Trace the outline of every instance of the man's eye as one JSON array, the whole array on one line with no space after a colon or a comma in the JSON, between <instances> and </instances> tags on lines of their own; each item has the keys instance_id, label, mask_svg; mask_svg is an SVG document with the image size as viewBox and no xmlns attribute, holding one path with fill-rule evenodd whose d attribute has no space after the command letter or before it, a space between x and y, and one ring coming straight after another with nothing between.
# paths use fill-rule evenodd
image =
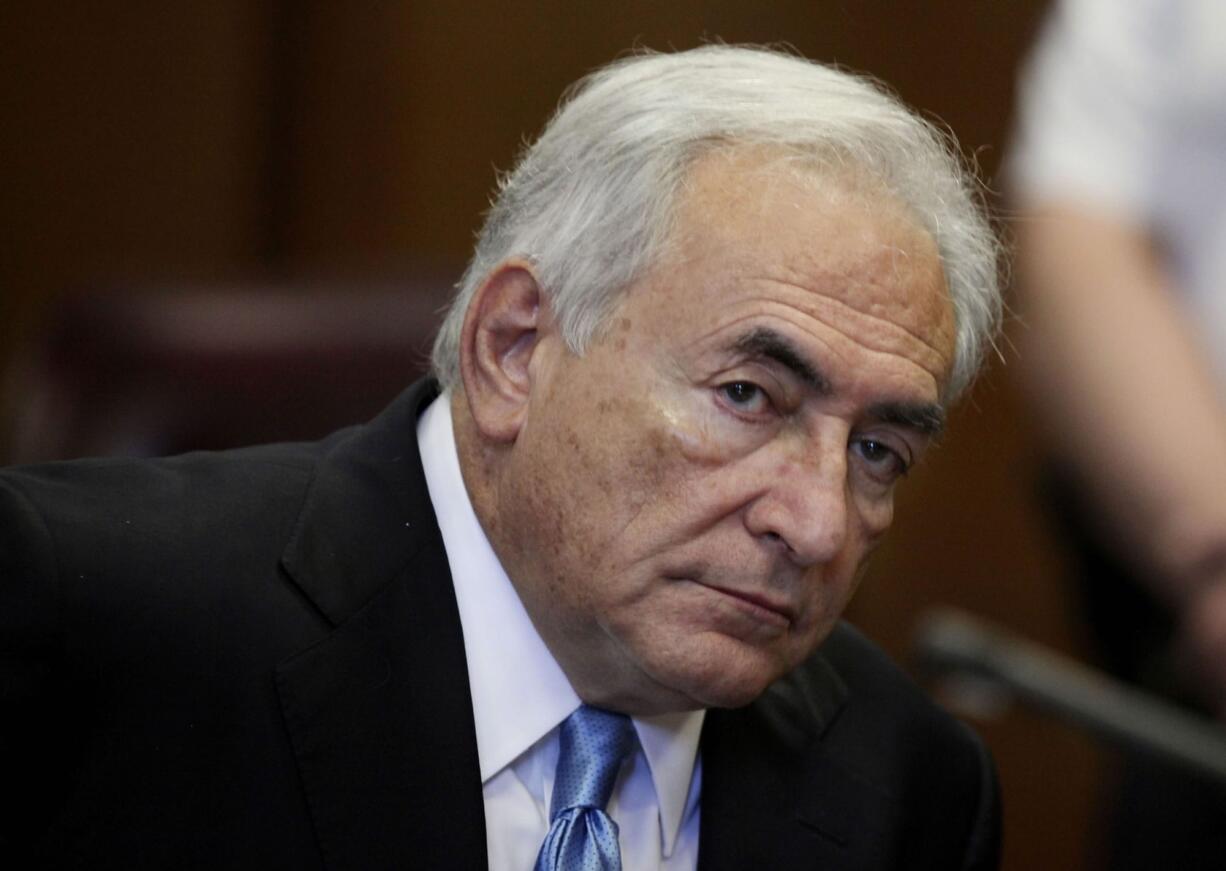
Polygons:
<instances>
[{"instance_id":1,"label":"man's eye","mask_svg":"<svg viewBox=\"0 0 1226 871\"><path fill-rule=\"evenodd\" d=\"M720 393L735 410L751 413L760 413L766 410L769 400L764 390L756 384L746 381L735 381L719 386Z\"/></svg>"},{"instance_id":2,"label":"man's eye","mask_svg":"<svg viewBox=\"0 0 1226 871\"><path fill-rule=\"evenodd\" d=\"M909 467L907 462L900 453L885 443L875 439L868 438L855 441L855 449L877 479L889 482L907 474Z\"/></svg>"}]
</instances>

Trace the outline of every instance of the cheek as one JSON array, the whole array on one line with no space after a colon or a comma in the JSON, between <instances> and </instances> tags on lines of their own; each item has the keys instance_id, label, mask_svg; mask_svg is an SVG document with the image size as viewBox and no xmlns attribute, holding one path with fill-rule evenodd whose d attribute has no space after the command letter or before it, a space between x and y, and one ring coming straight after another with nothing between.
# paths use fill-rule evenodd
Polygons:
<instances>
[{"instance_id":1,"label":"cheek","mask_svg":"<svg viewBox=\"0 0 1226 871\"><path fill-rule=\"evenodd\" d=\"M531 416L520 448L532 458L517 481L517 533L528 559L533 548L550 560L556 577L582 572L612 578L633 570L634 564L681 542L722 512L733 488L716 486L712 474L746 451L707 392L635 377L637 372L627 370L620 379L610 375L558 391Z\"/></svg>"},{"instance_id":2,"label":"cheek","mask_svg":"<svg viewBox=\"0 0 1226 871\"><path fill-rule=\"evenodd\" d=\"M609 395L591 398L581 412L540 416L522 447L534 460L520 487L528 504L541 509L549 535L570 543L574 560L593 567L616 561L620 541L641 514L651 512L675 486L677 449L665 416L649 401Z\"/></svg>"},{"instance_id":3,"label":"cheek","mask_svg":"<svg viewBox=\"0 0 1226 871\"><path fill-rule=\"evenodd\" d=\"M707 468L723 465L748 453L758 446L762 439L761 431L738 420L717 406L713 392L705 389L681 386L656 391L651 400L660 424L660 434L682 459L695 466Z\"/></svg>"},{"instance_id":4,"label":"cheek","mask_svg":"<svg viewBox=\"0 0 1226 871\"><path fill-rule=\"evenodd\" d=\"M892 525L894 509L894 490L892 486L887 492L861 495L855 498L856 511L864 542L863 547L866 552L875 547Z\"/></svg>"},{"instance_id":5,"label":"cheek","mask_svg":"<svg viewBox=\"0 0 1226 871\"><path fill-rule=\"evenodd\" d=\"M663 504L683 496L687 481L696 471L725 462L732 454L725 436L718 431L714 418L699 400L700 392L658 383L647 389L645 385L633 396L606 397L595 403L594 411L585 427L587 437L582 460L585 467L611 470L611 488L635 510L650 503Z\"/></svg>"}]
</instances>

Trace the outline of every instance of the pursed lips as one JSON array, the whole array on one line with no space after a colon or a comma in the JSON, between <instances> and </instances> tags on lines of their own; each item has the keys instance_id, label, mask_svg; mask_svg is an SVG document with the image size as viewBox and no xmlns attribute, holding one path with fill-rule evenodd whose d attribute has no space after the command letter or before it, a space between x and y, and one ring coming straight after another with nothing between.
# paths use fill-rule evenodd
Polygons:
<instances>
[{"instance_id":1,"label":"pursed lips","mask_svg":"<svg viewBox=\"0 0 1226 871\"><path fill-rule=\"evenodd\" d=\"M725 587L691 577L677 577L672 579L688 581L713 592L736 600L743 609L753 611L759 618L767 622L774 623L786 628L790 628L795 618L795 609L791 604L761 593Z\"/></svg>"}]
</instances>

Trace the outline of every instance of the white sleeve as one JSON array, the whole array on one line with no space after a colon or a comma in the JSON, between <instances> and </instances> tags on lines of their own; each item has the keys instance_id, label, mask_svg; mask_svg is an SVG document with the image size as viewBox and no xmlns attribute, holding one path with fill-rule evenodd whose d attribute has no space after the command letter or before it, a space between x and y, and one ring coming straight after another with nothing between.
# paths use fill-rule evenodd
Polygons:
<instances>
[{"instance_id":1,"label":"white sleeve","mask_svg":"<svg viewBox=\"0 0 1226 871\"><path fill-rule=\"evenodd\" d=\"M1011 188L1025 200L1055 197L1078 200L1144 219L1152 205L1155 161L1171 104L1169 97L1177 70L1170 48L1176 41L1180 3L1169 0L1059 0L1041 33L1038 45L1021 75L1015 139L1008 166Z\"/></svg>"}]
</instances>

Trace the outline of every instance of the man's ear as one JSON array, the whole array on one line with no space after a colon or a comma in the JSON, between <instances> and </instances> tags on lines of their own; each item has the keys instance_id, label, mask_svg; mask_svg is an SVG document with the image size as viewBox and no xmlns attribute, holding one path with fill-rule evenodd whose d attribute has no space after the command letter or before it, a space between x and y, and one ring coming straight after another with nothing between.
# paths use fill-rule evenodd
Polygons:
<instances>
[{"instance_id":1,"label":"man's ear","mask_svg":"<svg viewBox=\"0 0 1226 871\"><path fill-rule=\"evenodd\" d=\"M526 413L531 386L530 362L538 347L542 329L548 321L547 305L531 264L512 259L498 266L476 291L466 313L461 335L460 372L471 413L478 428L485 437L494 441L511 442L517 437Z\"/></svg>"}]
</instances>

